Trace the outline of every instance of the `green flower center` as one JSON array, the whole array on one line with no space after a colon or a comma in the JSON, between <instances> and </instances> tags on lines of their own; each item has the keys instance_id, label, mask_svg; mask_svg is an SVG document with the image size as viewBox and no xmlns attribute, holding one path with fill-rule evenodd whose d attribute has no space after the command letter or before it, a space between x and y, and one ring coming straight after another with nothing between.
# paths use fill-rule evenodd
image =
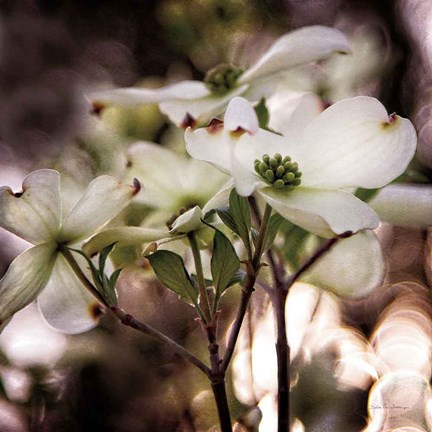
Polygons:
<instances>
[{"instance_id":1,"label":"green flower center","mask_svg":"<svg viewBox=\"0 0 432 432\"><path fill-rule=\"evenodd\" d=\"M297 162L293 162L289 156L282 157L280 154L276 153L272 158L268 154L264 154L261 160L255 159L254 166L255 172L267 182L277 189L288 191L301 184L301 179L302 173L297 169L299 168Z\"/></svg>"},{"instance_id":2,"label":"green flower center","mask_svg":"<svg viewBox=\"0 0 432 432\"><path fill-rule=\"evenodd\" d=\"M209 70L206 75L204 79L204 83L209 90L214 94L220 96L226 94L236 86L239 76L243 73L243 69L229 64L221 64Z\"/></svg>"}]
</instances>

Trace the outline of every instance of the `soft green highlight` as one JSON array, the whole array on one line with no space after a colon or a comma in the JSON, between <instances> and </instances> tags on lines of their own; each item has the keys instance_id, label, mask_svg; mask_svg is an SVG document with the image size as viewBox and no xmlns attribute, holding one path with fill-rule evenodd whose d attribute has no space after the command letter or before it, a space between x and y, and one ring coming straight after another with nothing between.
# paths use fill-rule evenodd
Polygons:
<instances>
[{"instance_id":1,"label":"soft green highlight","mask_svg":"<svg viewBox=\"0 0 432 432\"><path fill-rule=\"evenodd\" d=\"M221 96L227 93L231 90L236 87L239 76L243 73L243 69L229 64L221 64L209 70L204 78L204 82L208 89L215 95Z\"/></svg>"}]
</instances>

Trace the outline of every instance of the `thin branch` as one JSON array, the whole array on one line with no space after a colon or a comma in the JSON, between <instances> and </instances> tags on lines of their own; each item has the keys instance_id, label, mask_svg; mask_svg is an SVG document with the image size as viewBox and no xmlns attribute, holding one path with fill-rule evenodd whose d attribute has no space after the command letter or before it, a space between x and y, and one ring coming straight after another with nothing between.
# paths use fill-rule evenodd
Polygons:
<instances>
[{"instance_id":1,"label":"thin branch","mask_svg":"<svg viewBox=\"0 0 432 432\"><path fill-rule=\"evenodd\" d=\"M329 240L310 257L294 274L289 277L285 284L284 290L288 291L291 286L297 281L302 274L309 270L312 265L320 258L325 254L330 251L333 246L341 239L348 238L354 234L350 231L346 232L341 234L337 237L332 238Z\"/></svg>"},{"instance_id":2,"label":"thin branch","mask_svg":"<svg viewBox=\"0 0 432 432\"><path fill-rule=\"evenodd\" d=\"M202 310L207 324L209 324L212 317L209 297L206 288L205 281L202 264L201 256L196 237L195 233L192 231L187 235L191 248L194 260L200 296L200 303L199 305Z\"/></svg>"},{"instance_id":3,"label":"thin branch","mask_svg":"<svg viewBox=\"0 0 432 432\"><path fill-rule=\"evenodd\" d=\"M244 318L248 308L249 301L254 290L254 288L256 277L255 273L252 269L248 270L247 279L244 287L242 290L240 302L234 322L230 332L229 337L224 355L221 366L222 373L225 373L227 369L232 358L237 341ZM247 263L248 266L251 267L251 263Z\"/></svg>"}]
</instances>

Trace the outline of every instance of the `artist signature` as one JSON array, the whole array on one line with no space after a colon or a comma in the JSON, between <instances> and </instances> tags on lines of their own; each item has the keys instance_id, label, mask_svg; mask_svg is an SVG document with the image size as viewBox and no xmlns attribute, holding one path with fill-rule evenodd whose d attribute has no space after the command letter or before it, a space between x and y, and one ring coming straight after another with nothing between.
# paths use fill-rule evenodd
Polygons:
<instances>
[{"instance_id":1,"label":"artist signature","mask_svg":"<svg viewBox=\"0 0 432 432\"><path fill-rule=\"evenodd\" d=\"M405 410L409 408L410 407L397 405L396 404L386 405L388 404L381 405L377 405L371 404L370 406L369 404L369 409L373 410L382 409L389 409Z\"/></svg>"}]
</instances>

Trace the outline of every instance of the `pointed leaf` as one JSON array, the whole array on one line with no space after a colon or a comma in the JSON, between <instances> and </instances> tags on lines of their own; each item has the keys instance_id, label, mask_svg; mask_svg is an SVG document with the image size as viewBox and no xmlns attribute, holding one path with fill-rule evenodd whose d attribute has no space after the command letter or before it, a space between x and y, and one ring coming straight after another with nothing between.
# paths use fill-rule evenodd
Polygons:
<instances>
[{"instance_id":1,"label":"pointed leaf","mask_svg":"<svg viewBox=\"0 0 432 432\"><path fill-rule=\"evenodd\" d=\"M100 274L103 274L104 273L105 265L107 259L110 253L114 247L116 243L112 243L106 247L100 252L99 259L99 270Z\"/></svg>"},{"instance_id":2,"label":"pointed leaf","mask_svg":"<svg viewBox=\"0 0 432 432\"><path fill-rule=\"evenodd\" d=\"M258 118L259 126L259 127L263 129L267 129L269 124L269 112L266 105L266 101L263 97L255 107L255 111Z\"/></svg>"},{"instance_id":3,"label":"pointed leaf","mask_svg":"<svg viewBox=\"0 0 432 432\"><path fill-rule=\"evenodd\" d=\"M158 279L169 289L180 296L184 301L196 305L198 300L198 294L184 265L183 259L178 255L170 251L160 250L148 256L151 265Z\"/></svg>"},{"instance_id":4,"label":"pointed leaf","mask_svg":"<svg viewBox=\"0 0 432 432\"><path fill-rule=\"evenodd\" d=\"M230 282L236 273L240 266L240 261L231 243L227 237L219 231L215 231L213 254L211 260L211 271L215 288L217 297L220 297L224 290L229 286Z\"/></svg>"},{"instance_id":5,"label":"pointed leaf","mask_svg":"<svg viewBox=\"0 0 432 432\"><path fill-rule=\"evenodd\" d=\"M232 231L238 235L239 235L239 233L236 225L229 207L224 207L222 208L216 209L216 211L218 215L224 224Z\"/></svg>"},{"instance_id":6,"label":"pointed leaf","mask_svg":"<svg viewBox=\"0 0 432 432\"><path fill-rule=\"evenodd\" d=\"M236 193L234 188L231 192L229 202L230 207L230 211L236 227L238 234L245 244L249 242L249 234L251 226L251 219L250 210L247 198L240 196Z\"/></svg>"},{"instance_id":7,"label":"pointed leaf","mask_svg":"<svg viewBox=\"0 0 432 432\"><path fill-rule=\"evenodd\" d=\"M104 294L100 291L103 289L103 283L100 272L99 271L95 266L91 259L90 259L86 253L80 250L71 248L67 248L70 250L77 253L83 257L84 257L88 264L92 275L93 281L94 282L96 287L101 294Z\"/></svg>"},{"instance_id":8,"label":"pointed leaf","mask_svg":"<svg viewBox=\"0 0 432 432\"><path fill-rule=\"evenodd\" d=\"M285 220L282 216L277 213L276 213L271 216L268 226L266 234L264 252L268 250L273 244L278 231L281 225Z\"/></svg>"}]
</instances>

